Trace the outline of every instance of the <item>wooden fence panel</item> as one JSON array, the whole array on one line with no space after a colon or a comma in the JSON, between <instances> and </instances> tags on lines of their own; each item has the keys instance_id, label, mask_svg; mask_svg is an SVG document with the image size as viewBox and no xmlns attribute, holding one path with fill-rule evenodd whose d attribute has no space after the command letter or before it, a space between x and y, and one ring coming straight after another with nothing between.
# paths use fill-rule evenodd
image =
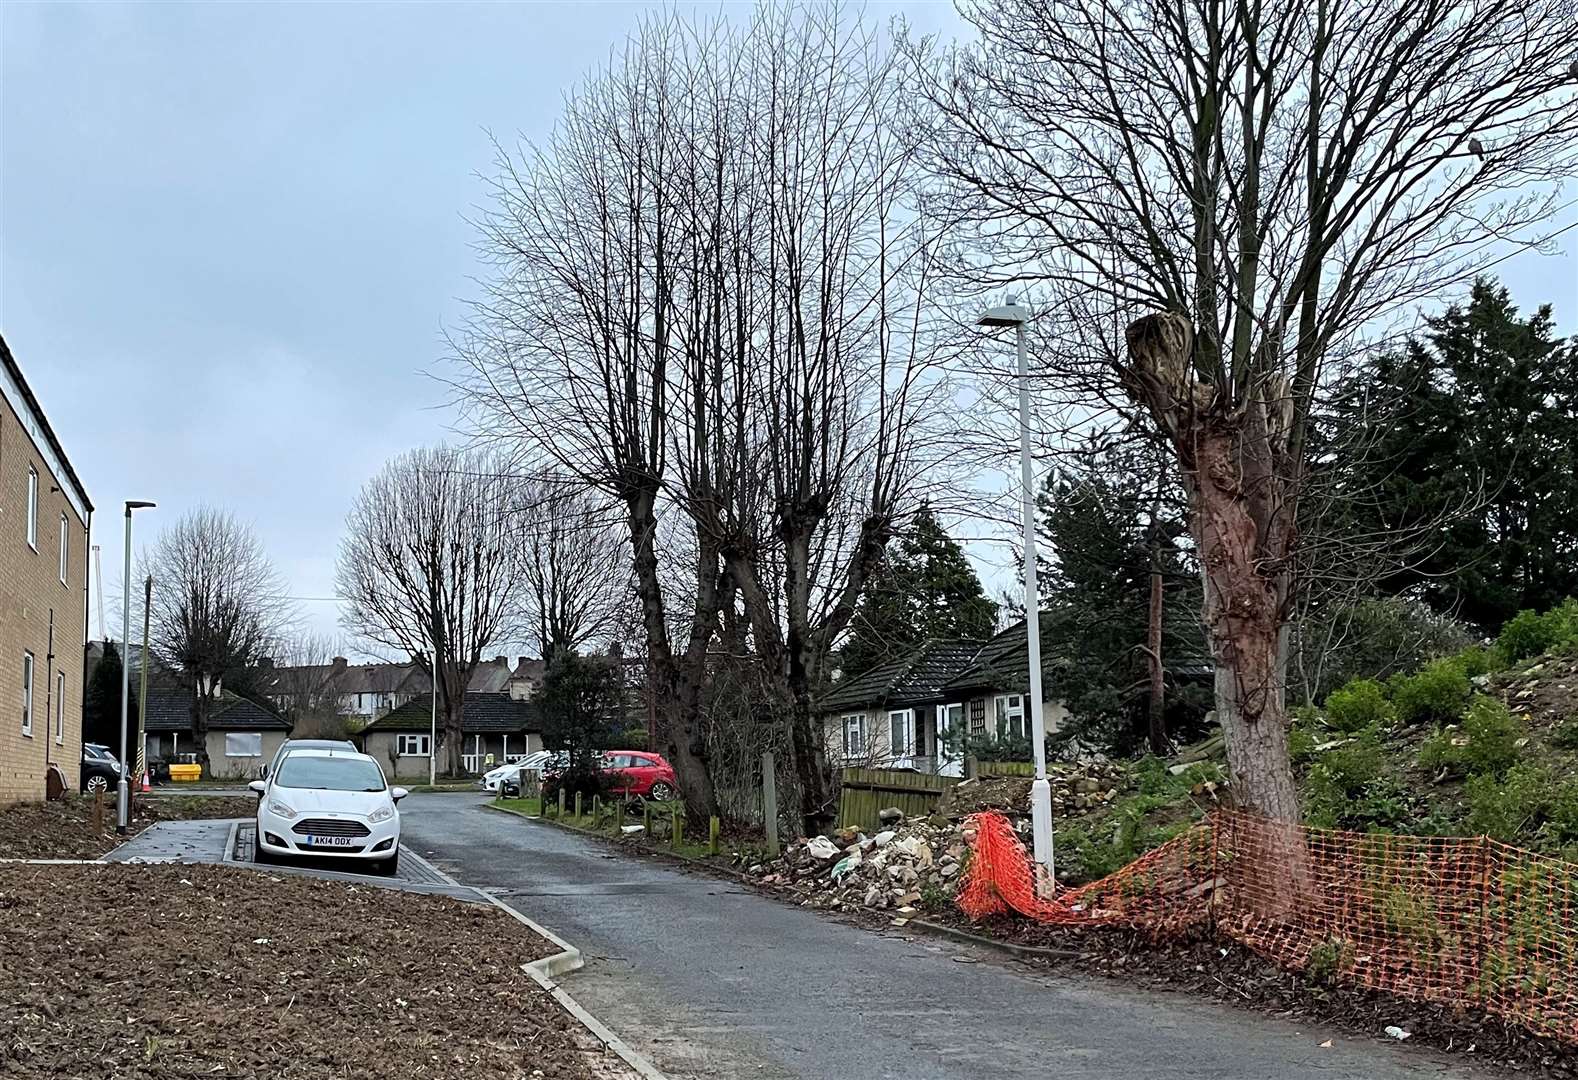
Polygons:
<instances>
[{"instance_id":1,"label":"wooden fence panel","mask_svg":"<svg viewBox=\"0 0 1578 1080\"><path fill-rule=\"evenodd\" d=\"M980 761L978 765L980 777L984 779L1007 777L1033 777L1035 773L1034 762L994 761Z\"/></svg>"},{"instance_id":2,"label":"wooden fence panel","mask_svg":"<svg viewBox=\"0 0 1578 1080\"><path fill-rule=\"evenodd\" d=\"M943 794L959 781L955 778L895 770L856 768L844 768L841 774L840 824L871 831L880 826L879 811L888 807L897 807L908 817L921 817L934 813Z\"/></svg>"}]
</instances>

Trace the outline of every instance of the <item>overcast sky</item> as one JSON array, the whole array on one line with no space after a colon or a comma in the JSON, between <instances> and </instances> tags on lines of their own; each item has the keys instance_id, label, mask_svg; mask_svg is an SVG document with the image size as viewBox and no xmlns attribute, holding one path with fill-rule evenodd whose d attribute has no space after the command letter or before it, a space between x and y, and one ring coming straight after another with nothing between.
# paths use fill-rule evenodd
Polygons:
<instances>
[{"instance_id":1,"label":"overcast sky","mask_svg":"<svg viewBox=\"0 0 1578 1080\"><path fill-rule=\"evenodd\" d=\"M254 525L315 629L334 630L333 567L344 515L358 487L391 455L445 437L444 391L428 374L442 355L441 330L457 322L477 268L463 216L483 195L476 174L491 163L487 135L541 137L560 113L561 95L623 39L648 5L34 4L1 4L0 326L97 507L94 532L112 588L120 579L122 500L145 497L160 504L137 518L140 539L201 502L224 507ZM1555 302L1559 331L1572 333L1578 308L1578 261L1570 232L1557 256L1522 255L1499 268L1521 303ZM912 3L869 7L876 19L901 11L921 31L959 32L949 5ZM1003 552L976 551L993 586L1005 584ZM118 597L106 596L110 626L118 626Z\"/></svg>"}]
</instances>

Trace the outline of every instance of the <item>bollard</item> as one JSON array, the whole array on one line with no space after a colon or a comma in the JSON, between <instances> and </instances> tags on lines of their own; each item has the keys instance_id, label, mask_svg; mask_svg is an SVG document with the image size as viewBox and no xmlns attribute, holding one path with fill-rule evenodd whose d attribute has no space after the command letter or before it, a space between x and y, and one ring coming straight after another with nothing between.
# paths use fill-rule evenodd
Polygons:
<instances>
[{"instance_id":1,"label":"bollard","mask_svg":"<svg viewBox=\"0 0 1578 1080\"><path fill-rule=\"evenodd\" d=\"M103 833L103 820L104 816L103 805L103 790L94 792L94 813L95 831Z\"/></svg>"},{"instance_id":2,"label":"bollard","mask_svg":"<svg viewBox=\"0 0 1578 1080\"><path fill-rule=\"evenodd\" d=\"M566 807L566 791L561 787L558 792L556 820L562 821Z\"/></svg>"},{"instance_id":3,"label":"bollard","mask_svg":"<svg viewBox=\"0 0 1578 1080\"><path fill-rule=\"evenodd\" d=\"M671 816L672 827L671 844L672 848L677 850L681 847L683 834L683 825L682 816L677 804L673 809Z\"/></svg>"},{"instance_id":4,"label":"bollard","mask_svg":"<svg viewBox=\"0 0 1578 1080\"><path fill-rule=\"evenodd\" d=\"M600 795L593 794L592 803L592 812L593 820L592 827L594 831L600 830L601 826L601 806Z\"/></svg>"},{"instance_id":5,"label":"bollard","mask_svg":"<svg viewBox=\"0 0 1578 1080\"><path fill-rule=\"evenodd\" d=\"M710 818L709 827L709 851L711 855L716 856L720 854L720 818L715 815Z\"/></svg>"},{"instance_id":6,"label":"bollard","mask_svg":"<svg viewBox=\"0 0 1578 1080\"><path fill-rule=\"evenodd\" d=\"M574 813L576 825L579 823L582 816L583 796L583 792L576 791L574 801Z\"/></svg>"},{"instance_id":7,"label":"bollard","mask_svg":"<svg viewBox=\"0 0 1578 1080\"><path fill-rule=\"evenodd\" d=\"M772 751L763 752L762 758L764 831L769 855L776 858L780 853L775 768L775 762Z\"/></svg>"},{"instance_id":8,"label":"bollard","mask_svg":"<svg viewBox=\"0 0 1578 1080\"><path fill-rule=\"evenodd\" d=\"M643 834L645 838L651 838L652 834L652 811L650 803L643 803Z\"/></svg>"}]
</instances>

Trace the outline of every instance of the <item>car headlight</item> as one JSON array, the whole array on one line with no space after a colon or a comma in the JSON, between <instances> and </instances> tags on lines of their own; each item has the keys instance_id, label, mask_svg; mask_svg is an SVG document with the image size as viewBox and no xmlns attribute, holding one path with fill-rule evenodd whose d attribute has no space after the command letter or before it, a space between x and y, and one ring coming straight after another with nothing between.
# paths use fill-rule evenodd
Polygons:
<instances>
[{"instance_id":1,"label":"car headlight","mask_svg":"<svg viewBox=\"0 0 1578 1080\"><path fill-rule=\"evenodd\" d=\"M386 821L394 816L395 811L393 805L385 805L372 812L369 816L369 822L376 823Z\"/></svg>"},{"instance_id":2,"label":"car headlight","mask_svg":"<svg viewBox=\"0 0 1578 1080\"><path fill-rule=\"evenodd\" d=\"M296 811L275 798L268 803L268 808L270 812L280 817L288 819L292 818L296 816Z\"/></svg>"}]
</instances>

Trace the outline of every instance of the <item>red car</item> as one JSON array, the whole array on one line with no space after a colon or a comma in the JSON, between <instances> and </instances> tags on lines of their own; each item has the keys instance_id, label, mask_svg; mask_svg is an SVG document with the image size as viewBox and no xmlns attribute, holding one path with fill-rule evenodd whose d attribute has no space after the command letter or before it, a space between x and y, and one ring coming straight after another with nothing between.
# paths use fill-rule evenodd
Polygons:
<instances>
[{"instance_id":1,"label":"red car","mask_svg":"<svg viewBox=\"0 0 1578 1080\"><path fill-rule=\"evenodd\" d=\"M662 801L673 799L677 792L677 779L674 769L661 755L645 751L626 751L610 750L603 753L602 769L623 778L615 780L615 790L621 793Z\"/></svg>"}]
</instances>

